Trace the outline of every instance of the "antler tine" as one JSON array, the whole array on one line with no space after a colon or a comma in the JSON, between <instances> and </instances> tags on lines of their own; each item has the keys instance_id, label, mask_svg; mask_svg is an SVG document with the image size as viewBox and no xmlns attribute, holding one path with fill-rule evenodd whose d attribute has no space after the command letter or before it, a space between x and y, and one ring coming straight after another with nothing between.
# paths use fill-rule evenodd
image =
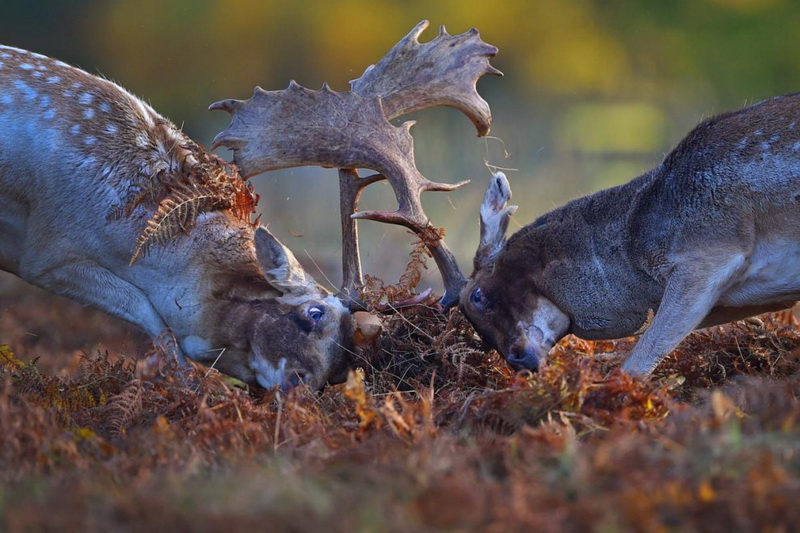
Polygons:
<instances>
[{"instance_id":1,"label":"antler tine","mask_svg":"<svg viewBox=\"0 0 800 533\"><path fill-rule=\"evenodd\" d=\"M343 276L342 285L337 296L353 311L367 310L367 306L358 298L363 286L358 238L358 233L356 221L351 215L356 210L360 196L364 188L372 183L386 178L380 174L360 178L356 169L339 169L340 211L343 241L342 242L342 268Z\"/></svg>"},{"instance_id":2,"label":"antler tine","mask_svg":"<svg viewBox=\"0 0 800 533\"><path fill-rule=\"evenodd\" d=\"M430 24L424 19L387 53L378 63L367 68L361 77L350 82L352 91L363 96L381 96L387 118L391 119L424 108L443 105L457 108L467 115L476 127L479 136L487 135L491 125L491 113L487 102L477 93L476 84L479 78L486 74L502 76L502 72L489 64L489 59L497 54L498 48L481 41L479 32L474 28L460 35L450 36L442 24L436 38L426 43L419 43L418 38Z\"/></svg>"}]
</instances>

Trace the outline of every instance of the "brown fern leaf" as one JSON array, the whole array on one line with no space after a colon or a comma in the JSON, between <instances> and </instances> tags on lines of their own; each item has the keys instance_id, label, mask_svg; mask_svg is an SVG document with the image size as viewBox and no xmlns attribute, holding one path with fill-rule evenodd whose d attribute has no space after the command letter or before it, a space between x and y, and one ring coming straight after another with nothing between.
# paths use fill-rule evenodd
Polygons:
<instances>
[{"instance_id":1,"label":"brown fern leaf","mask_svg":"<svg viewBox=\"0 0 800 533\"><path fill-rule=\"evenodd\" d=\"M410 253L410 259L406 266L405 270L398 282L398 288L409 295L421 280L423 270L427 269L427 258L431 256L426 245L421 239L414 243L412 251Z\"/></svg>"},{"instance_id":2,"label":"brown fern leaf","mask_svg":"<svg viewBox=\"0 0 800 533\"><path fill-rule=\"evenodd\" d=\"M142 256L146 255L152 246L167 243L183 233L188 233L194 226L200 214L215 211L228 210L238 219L250 222L259 199L252 186L240 177L235 166L204 150L197 144L192 143L182 146L189 151L197 162L190 169L172 173L161 173L127 204L113 209L108 218L115 219L130 215L136 207L146 202L156 203L155 212L147 221L144 229L137 239L136 248L130 262L131 266Z\"/></svg>"},{"instance_id":3,"label":"brown fern leaf","mask_svg":"<svg viewBox=\"0 0 800 533\"><path fill-rule=\"evenodd\" d=\"M174 191L172 195L161 201L156 212L148 221L144 230L137 239L137 246L130 262L131 267L141 256L146 255L153 244L163 244L173 239L181 233L188 233L195 224L201 213L225 208L224 202L214 190L201 186L194 186L186 189Z\"/></svg>"},{"instance_id":4,"label":"brown fern leaf","mask_svg":"<svg viewBox=\"0 0 800 533\"><path fill-rule=\"evenodd\" d=\"M390 302L404 300L411 297L415 288L422 279L423 270L427 268L427 258L431 256L422 239L414 243L409 260L403 273L395 285L387 285L380 279L373 276L365 275L365 281L361 296L362 300L369 305L376 306L380 305L382 301Z\"/></svg>"},{"instance_id":5,"label":"brown fern leaf","mask_svg":"<svg viewBox=\"0 0 800 533\"><path fill-rule=\"evenodd\" d=\"M117 437L121 435L138 420L142 413L142 401L144 394L144 388L141 381L137 379L131 381L119 394L114 396L109 399L103 411L106 419L104 424L107 428L111 437Z\"/></svg>"}]
</instances>

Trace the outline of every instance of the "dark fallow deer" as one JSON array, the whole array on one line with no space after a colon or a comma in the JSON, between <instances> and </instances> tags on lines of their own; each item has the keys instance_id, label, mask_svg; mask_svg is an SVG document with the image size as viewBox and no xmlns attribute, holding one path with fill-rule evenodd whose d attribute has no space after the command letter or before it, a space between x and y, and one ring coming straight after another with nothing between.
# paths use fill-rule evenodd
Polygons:
<instances>
[{"instance_id":1,"label":"dark fallow deer","mask_svg":"<svg viewBox=\"0 0 800 533\"><path fill-rule=\"evenodd\" d=\"M497 348L514 368L536 370L557 341L570 332L585 339L612 339L644 332L621 369L637 376L647 376L692 330L791 307L800 297L800 93L775 98L704 121L687 135L659 166L628 183L577 199L543 216L505 240L505 231L516 206L506 206L512 194L505 176L499 172L491 179L480 213L480 244L474 259L474 272L459 297L461 308L485 341Z\"/></svg>"}]
</instances>

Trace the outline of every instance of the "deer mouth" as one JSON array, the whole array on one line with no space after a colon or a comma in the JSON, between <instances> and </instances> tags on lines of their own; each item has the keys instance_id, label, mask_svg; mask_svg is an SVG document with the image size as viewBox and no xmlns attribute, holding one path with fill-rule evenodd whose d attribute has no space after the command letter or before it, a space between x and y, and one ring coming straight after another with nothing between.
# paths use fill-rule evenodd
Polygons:
<instances>
[{"instance_id":1,"label":"deer mouth","mask_svg":"<svg viewBox=\"0 0 800 533\"><path fill-rule=\"evenodd\" d=\"M253 371L255 382L263 388L268 389L279 387L285 392L304 383L315 389L314 379L312 374L302 369L287 368L287 360L285 357L280 359L277 365L274 365L259 356L254 356L250 364L250 369Z\"/></svg>"},{"instance_id":2,"label":"deer mouth","mask_svg":"<svg viewBox=\"0 0 800 533\"><path fill-rule=\"evenodd\" d=\"M524 326L520 324L522 330L520 335L517 338L503 354L504 357L511 367L517 370L528 370L534 372L538 371L546 359L548 353L557 342L552 336L548 335L539 327L535 325Z\"/></svg>"}]
</instances>

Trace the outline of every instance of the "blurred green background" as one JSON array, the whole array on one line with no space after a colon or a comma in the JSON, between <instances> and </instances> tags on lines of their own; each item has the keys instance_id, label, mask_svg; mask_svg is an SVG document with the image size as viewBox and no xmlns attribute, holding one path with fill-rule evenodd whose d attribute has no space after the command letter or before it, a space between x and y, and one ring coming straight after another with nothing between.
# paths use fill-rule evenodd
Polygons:
<instances>
[{"instance_id":1,"label":"blurred green background","mask_svg":"<svg viewBox=\"0 0 800 533\"><path fill-rule=\"evenodd\" d=\"M170 0L60 1L2 0L0 42L50 55L117 81L146 100L204 145L229 124L227 113L206 111L209 104L224 98L249 98L255 85L279 90L291 79L315 89L325 81L341 91L423 18L433 23L421 40L432 39L441 23L453 34L477 26L484 40L501 48L493 64L505 73L505 78L484 77L478 88L493 108L494 124L490 139L478 139L468 119L450 108L414 114L417 165L428 178L443 181L473 180L454 193L427 193L423 200L434 225L446 227L447 239L468 274L477 240L478 208L489 173L485 163L507 168L518 209L511 231L573 197L626 181L653 166L702 118L774 95L800 90L800 3L787 0L687 0L653 1L576 0L456 1L371 1L365 0L282 2L267 0ZM252 179L262 197L263 220L319 278L338 283L340 245L336 171L319 169L296 169L257 176ZM361 223L364 270L393 283L402 271L412 239L404 229L367 222ZM390 208L395 202L387 185L374 185L365 196L361 208ZM439 287L433 263L424 284Z\"/></svg>"}]
</instances>

